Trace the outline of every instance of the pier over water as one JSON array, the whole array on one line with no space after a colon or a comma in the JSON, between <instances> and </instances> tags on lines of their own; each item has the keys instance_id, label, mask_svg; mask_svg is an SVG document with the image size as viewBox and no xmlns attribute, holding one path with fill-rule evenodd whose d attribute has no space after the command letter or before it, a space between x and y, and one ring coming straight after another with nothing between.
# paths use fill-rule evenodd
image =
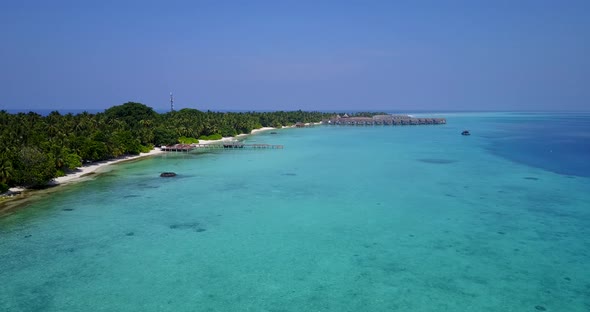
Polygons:
<instances>
[{"instance_id":1,"label":"pier over water","mask_svg":"<svg viewBox=\"0 0 590 312\"><path fill-rule=\"evenodd\" d=\"M239 142L224 142L222 143L200 144L177 144L170 146L162 146L161 149L162 151L183 152L189 152L194 150L215 149L282 149L285 147L282 145L260 144L246 144Z\"/></svg>"},{"instance_id":2,"label":"pier over water","mask_svg":"<svg viewBox=\"0 0 590 312\"><path fill-rule=\"evenodd\" d=\"M371 117L349 117L345 114L344 116L337 116L333 118L322 121L322 124L333 125L355 125L359 126L370 125L435 125L446 124L446 118L417 118L406 115L378 115Z\"/></svg>"},{"instance_id":3,"label":"pier over water","mask_svg":"<svg viewBox=\"0 0 590 312\"><path fill-rule=\"evenodd\" d=\"M321 121L323 125L365 126L389 125L393 126L398 125L439 125L446 124L446 118L418 118L407 115L377 115L370 117L350 117L346 114L342 116L337 115L333 118ZM171 152L188 152L196 150L215 149L283 149L284 145L260 144L247 144L237 141L222 142L206 144L192 143L194 144L177 144L169 146L162 146L160 150ZM308 124L298 123L294 126L298 128L311 126L314 124Z\"/></svg>"}]
</instances>

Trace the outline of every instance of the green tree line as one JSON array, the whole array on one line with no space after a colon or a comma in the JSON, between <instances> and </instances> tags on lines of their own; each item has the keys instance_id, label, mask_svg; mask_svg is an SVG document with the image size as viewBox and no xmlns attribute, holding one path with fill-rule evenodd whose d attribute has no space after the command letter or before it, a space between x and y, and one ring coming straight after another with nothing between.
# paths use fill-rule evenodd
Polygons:
<instances>
[{"instance_id":1,"label":"green tree line","mask_svg":"<svg viewBox=\"0 0 590 312\"><path fill-rule=\"evenodd\" d=\"M116 158L125 155L133 155L149 151L155 146L174 144L179 142L179 138L204 138L233 136L263 127L279 127L292 125L298 122L317 122L335 115L326 113L297 111L255 112L246 112L242 113L202 111L187 108L162 114L141 103L128 102L96 114L84 113L75 115L71 114L63 115L56 111L44 116L32 112L26 113L10 114L5 111L0 111L0 191L4 191L11 186L39 187L45 185L54 178L61 176L85 163Z\"/></svg>"}]
</instances>

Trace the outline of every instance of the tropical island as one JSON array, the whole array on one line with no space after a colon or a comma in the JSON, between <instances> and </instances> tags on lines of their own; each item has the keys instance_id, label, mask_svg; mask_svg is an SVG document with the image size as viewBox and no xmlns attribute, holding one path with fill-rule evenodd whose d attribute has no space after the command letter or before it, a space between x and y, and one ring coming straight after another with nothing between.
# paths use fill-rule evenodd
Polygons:
<instances>
[{"instance_id":1,"label":"tropical island","mask_svg":"<svg viewBox=\"0 0 590 312\"><path fill-rule=\"evenodd\" d=\"M0 194L8 191L10 187L42 188L55 179L64 176L82 166L94 163L152 151L156 146L197 143L201 140L217 140L242 134L249 134L253 130L263 128L280 128L286 126L293 126L297 123L310 123L332 118L334 113L294 111L256 112L205 112L189 108L159 114L152 108L140 103L130 102L109 108L102 113L92 114L85 112L77 115L69 114L62 115L56 110L45 116L33 112L13 114L0 110L0 139L3 144L0 153ZM357 113L353 116L365 117L384 113Z\"/></svg>"}]
</instances>

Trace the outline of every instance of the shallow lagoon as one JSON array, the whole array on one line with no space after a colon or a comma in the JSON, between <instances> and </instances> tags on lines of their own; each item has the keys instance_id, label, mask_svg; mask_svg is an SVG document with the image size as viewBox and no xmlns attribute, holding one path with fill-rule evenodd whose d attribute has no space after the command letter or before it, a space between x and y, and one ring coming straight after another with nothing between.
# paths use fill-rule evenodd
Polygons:
<instances>
[{"instance_id":1,"label":"shallow lagoon","mask_svg":"<svg viewBox=\"0 0 590 312\"><path fill-rule=\"evenodd\" d=\"M276 136L265 132L247 138L248 143L285 144L284 150L244 150L189 154L170 154L132 163L117 165L117 169L94 180L70 186L0 220L0 310L7 311L501 311L584 311L590 310L590 189L588 164L575 161L586 154L590 116L569 123L580 115L564 115L563 128L541 114L448 114L448 126L367 127L322 127L280 130ZM557 158L543 152L533 129L546 122L556 127L550 134L537 132ZM159 178L163 170L180 173L177 178ZM464 128L472 131L469 137L459 135ZM581 149L571 149L570 142L562 138L570 139Z\"/></svg>"}]
</instances>

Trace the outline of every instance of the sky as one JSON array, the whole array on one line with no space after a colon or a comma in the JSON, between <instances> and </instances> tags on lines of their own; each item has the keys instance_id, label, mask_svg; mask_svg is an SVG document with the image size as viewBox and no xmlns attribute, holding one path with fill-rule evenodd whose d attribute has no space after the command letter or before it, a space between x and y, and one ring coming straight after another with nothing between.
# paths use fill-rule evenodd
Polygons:
<instances>
[{"instance_id":1,"label":"sky","mask_svg":"<svg viewBox=\"0 0 590 312\"><path fill-rule=\"evenodd\" d=\"M346 1L281 1L200 0L188 1L61 1L1 0L0 5L0 109L103 109L130 101L139 102L161 111L169 108L169 93L174 92L175 108L194 108L202 110L361 110L446 111L450 110L505 111L590 110L590 1L501 0L461 1Z\"/></svg>"}]
</instances>

